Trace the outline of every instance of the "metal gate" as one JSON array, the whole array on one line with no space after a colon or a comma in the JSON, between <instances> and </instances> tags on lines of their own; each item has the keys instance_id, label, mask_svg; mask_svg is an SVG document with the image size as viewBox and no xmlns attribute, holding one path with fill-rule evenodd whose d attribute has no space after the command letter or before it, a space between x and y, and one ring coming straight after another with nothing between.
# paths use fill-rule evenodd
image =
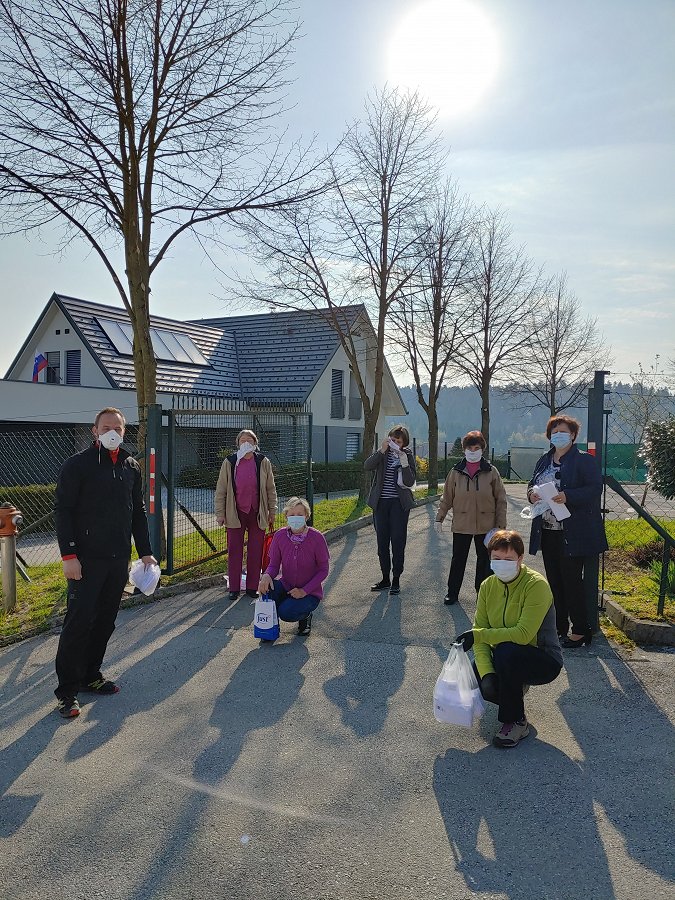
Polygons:
<instances>
[{"instance_id":1,"label":"metal gate","mask_svg":"<svg viewBox=\"0 0 675 900\"><path fill-rule=\"evenodd\" d=\"M153 547L162 547L165 574L172 574L227 553L226 529L217 525L214 507L215 486L223 460L236 450L236 436L243 429L250 429L258 435L261 450L272 462L278 496L277 517L279 524L282 508L291 496L306 496L313 510L313 490L311 460L312 415L305 407L273 406L252 408L240 401L220 401L192 398L194 405L184 408L162 409L157 406L148 412L148 506Z\"/></svg>"},{"instance_id":2,"label":"metal gate","mask_svg":"<svg viewBox=\"0 0 675 900\"><path fill-rule=\"evenodd\" d=\"M629 384L606 385L606 372L596 372L594 386L589 392L589 451L595 453L604 475L603 514L609 549L602 557L598 580L601 599L605 591L627 598L638 596L653 599L658 615L663 615L666 597L673 594L673 581L670 576L675 552L675 501L665 498L651 487L648 480L648 468L642 450L647 427L653 422L666 420L675 416L675 393L651 375Z\"/></svg>"}]
</instances>

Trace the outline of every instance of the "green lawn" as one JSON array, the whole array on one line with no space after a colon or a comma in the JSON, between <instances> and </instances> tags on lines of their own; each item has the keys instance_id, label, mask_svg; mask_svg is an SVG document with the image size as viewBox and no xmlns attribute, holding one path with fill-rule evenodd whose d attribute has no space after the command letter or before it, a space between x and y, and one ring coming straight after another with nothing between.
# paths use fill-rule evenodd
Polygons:
<instances>
[{"instance_id":1,"label":"green lawn","mask_svg":"<svg viewBox=\"0 0 675 900\"><path fill-rule=\"evenodd\" d=\"M645 521L641 520L607 520L606 525L606 532L610 549L605 557L605 589L615 595L617 602L632 615L649 620L675 622L675 595L671 593L666 595L663 617L658 615L657 610L660 566L639 566L632 557L632 552L649 545L660 539L657 534ZM675 521L659 520L660 524L675 537ZM673 571L675 564L671 563L671 582L674 578Z\"/></svg>"}]
</instances>

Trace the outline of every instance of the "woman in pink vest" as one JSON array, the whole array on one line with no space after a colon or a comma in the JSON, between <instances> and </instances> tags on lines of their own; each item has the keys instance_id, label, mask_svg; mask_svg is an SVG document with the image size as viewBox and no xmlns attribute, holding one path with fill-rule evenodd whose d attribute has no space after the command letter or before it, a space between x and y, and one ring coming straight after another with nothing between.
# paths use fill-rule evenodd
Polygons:
<instances>
[{"instance_id":1,"label":"woman in pink vest","mask_svg":"<svg viewBox=\"0 0 675 900\"><path fill-rule=\"evenodd\" d=\"M234 602L239 596L240 592L245 534L248 532L246 586L246 595L255 598L260 577L264 537L267 527L273 528L277 503L277 496L271 462L258 450L258 439L255 433L249 430L242 430L236 438L237 452L227 457L222 464L215 492L215 508L218 525L227 527L229 598Z\"/></svg>"}]
</instances>

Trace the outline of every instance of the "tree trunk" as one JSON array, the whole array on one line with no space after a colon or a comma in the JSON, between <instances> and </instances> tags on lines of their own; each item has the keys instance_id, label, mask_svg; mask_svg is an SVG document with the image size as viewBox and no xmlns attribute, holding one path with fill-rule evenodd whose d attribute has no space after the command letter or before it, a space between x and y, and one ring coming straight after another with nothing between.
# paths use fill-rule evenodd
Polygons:
<instances>
[{"instance_id":1,"label":"tree trunk","mask_svg":"<svg viewBox=\"0 0 675 900\"><path fill-rule=\"evenodd\" d=\"M429 402L427 414L428 418L428 432L429 446L428 469L428 494L434 494L438 492L438 418L435 399L430 392Z\"/></svg>"},{"instance_id":2,"label":"tree trunk","mask_svg":"<svg viewBox=\"0 0 675 900\"><path fill-rule=\"evenodd\" d=\"M489 395L490 383L488 375L484 375L481 384L481 431L486 442L486 447L488 454L490 447L490 400Z\"/></svg>"},{"instance_id":3,"label":"tree trunk","mask_svg":"<svg viewBox=\"0 0 675 900\"><path fill-rule=\"evenodd\" d=\"M375 430L377 418L372 411L365 418L364 424L363 445L363 451L364 459L371 455L374 450ZM364 471L363 476L361 479L358 501L359 504L366 504L372 481L372 472Z\"/></svg>"}]
</instances>

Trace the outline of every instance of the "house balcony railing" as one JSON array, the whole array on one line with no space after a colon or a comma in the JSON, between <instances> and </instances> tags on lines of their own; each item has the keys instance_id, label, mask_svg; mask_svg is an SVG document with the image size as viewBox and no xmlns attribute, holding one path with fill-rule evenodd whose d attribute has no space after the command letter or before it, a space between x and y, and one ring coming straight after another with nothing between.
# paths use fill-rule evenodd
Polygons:
<instances>
[{"instance_id":1,"label":"house balcony railing","mask_svg":"<svg viewBox=\"0 0 675 900\"><path fill-rule=\"evenodd\" d=\"M349 397L349 409L348 414L349 420L361 420L363 408L361 397Z\"/></svg>"},{"instance_id":2,"label":"house balcony railing","mask_svg":"<svg viewBox=\"0 0 675 900\"><path fill-rule=\"evenodd\" d=\"M345 415L346 401L346 397L343 395L331 395L331 419L344 419Z\"/></svg>"}]
</instances>

